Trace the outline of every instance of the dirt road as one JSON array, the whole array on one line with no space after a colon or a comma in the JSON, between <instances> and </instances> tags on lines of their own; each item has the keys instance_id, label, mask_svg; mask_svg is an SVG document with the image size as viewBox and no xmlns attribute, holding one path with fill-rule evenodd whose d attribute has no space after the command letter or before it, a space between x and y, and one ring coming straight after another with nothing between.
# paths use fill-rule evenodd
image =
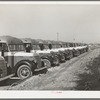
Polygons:
<instances>
[{"instance_id":1,"label":"dirt road","mask_svg":"<svg viewBox=\"0 0 100 100\"><path fill-rule=\"evenodd\" d=\"M67 61L59 66L54 67L49 69L48 70L46 74L42 74L36 75L28 79L24 82L16 86L10 87L11 86L4 88L0 88L6 90L6 89L11 90L93 90L98 89L99 83L99 78L100 74L98 68L99 70L100 60L100 48L93 50L83 54L79 56Z\"/></svg>"}]
</instances>

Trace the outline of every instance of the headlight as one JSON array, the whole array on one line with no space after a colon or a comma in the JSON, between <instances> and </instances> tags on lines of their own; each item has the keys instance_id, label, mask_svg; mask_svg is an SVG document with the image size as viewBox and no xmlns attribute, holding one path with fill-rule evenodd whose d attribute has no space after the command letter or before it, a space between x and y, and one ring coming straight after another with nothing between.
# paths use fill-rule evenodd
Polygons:
<instances>
[{"instance_id":1,"label":"headlight","mask_svg":"<svg viewBox=\"0 0 100 100\"><path fill-rule=\"evenodd\" d=\"M53 54L51 57L54 58Z\"/></svg>"},{"instance_id":2,"label":"headlight","mask_svg":"<svg viewBox=\"0 0 100 100\"><path fill-rule=\"evenodd\" d=\"M37 60L35 59L31 62L37 63Z\"/></svg>"},{"instance_id":3,"label":"headlight","mask_svg":"<svg viewBox=\"0 0 100 100\"><path fill-rule=\"evenodd\" d=\"M44 66L47 66L47 63L44 63Z\"/></svg>"}]
</instances>

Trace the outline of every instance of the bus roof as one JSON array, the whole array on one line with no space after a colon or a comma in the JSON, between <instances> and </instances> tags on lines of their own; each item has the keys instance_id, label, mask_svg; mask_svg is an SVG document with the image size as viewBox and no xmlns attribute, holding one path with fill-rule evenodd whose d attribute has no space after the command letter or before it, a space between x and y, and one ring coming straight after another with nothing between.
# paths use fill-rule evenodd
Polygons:
<instances>
[{"instance_id":1,"label":"bus roof","mask_svg":"<svg viewBox=\"0 0 100 100\"><path fill-rule=\"evenodd\" d=\"M10 36L0 36L0 41L4 41L9 44L23 44L21 40L17 38Z\"/></svg>"},{"instance_id":2,"label":"bus roof","mask_svg":"<svg viewBox=\"0 0 100 100\"><path fill-rule=\"evenodd\" d=\"M24 43L31 43L31 41L30 40L25 38L23 38L19 39Z\"/></svg>"},{"instance_id":3,"label":"bus roof","mask_svg":"<svg viewBox=\"0 0 100 100\"><path fill-rule=\"evenodd\" d=\"M0 39L0 43L8 43L5 41L1 41Z\"/></svg>"},{"instance_id":4,"label":"bus roof","mask_svg":"<svg viewBox=\"0 0 100 100\"><path fill-rule=\"evenodd\" d=\"M28 38L24 38L22 41L24 42L22 43L31 43L32 45L35 44L39 44L39 42L35 39Z\"/></svg>"},{"instance_id":5,"label":"bus roof","mask_svg":"<svg viewBox=\"0 0 100 100\"><path fill-rule=\"evenodd\" d=\"M46 40L38 39L38 42L44 44L48 44L48 41Z\"/></svg>"}]
</instances>

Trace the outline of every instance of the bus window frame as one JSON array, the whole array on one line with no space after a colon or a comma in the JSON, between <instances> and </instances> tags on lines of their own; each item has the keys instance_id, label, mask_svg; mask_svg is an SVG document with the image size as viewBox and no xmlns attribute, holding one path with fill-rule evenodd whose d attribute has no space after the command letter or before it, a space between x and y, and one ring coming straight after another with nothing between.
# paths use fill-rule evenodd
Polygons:
<instances>
[{"instance_id":1,"label":"bus window frame","mask_svg":"<svg viewBox=\"0 0 100 100\"><path fill-rule=\"evenodd\" d=\"M19 52L17 51L21 52L19 51L25 51L24 45L22 44L8 44L9 48L9 50L12 52L16 52L14 51ZM15 47L16 50L15 50L11 50L10 45L14 45ZM19 49L21 50L18 49L20 48L16 46L21 45L23 46L23 49ZM16 48L17 47L17 50Z\"/></svg>"}]
</instances>

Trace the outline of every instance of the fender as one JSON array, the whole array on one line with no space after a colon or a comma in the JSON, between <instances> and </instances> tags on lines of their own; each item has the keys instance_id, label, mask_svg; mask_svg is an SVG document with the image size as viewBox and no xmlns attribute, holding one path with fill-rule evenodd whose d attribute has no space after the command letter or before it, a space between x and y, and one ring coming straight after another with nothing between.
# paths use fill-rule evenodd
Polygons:
<instances>
[{"instance_id":1,"label":"fender","mask_svg":"<svg viewBox=\"0 0 100 100\"><path fill-rule=\"evenodd\" d=\"M50 61L52 64L52 59L50 59L50 57L45 56L40 58L45 59L46 59Z\"/></svg>"},{"instance_id":2,"label":"fender","mask_svg":"<svg viewBox=\"0 0 100 100\"><path fill-rule=\"evenodd\" d=\"M59 55L54 55L53 61L55 58L56 56L59 60Z\"/></svg>"},{"instance_id":3,"label":"fender","mask_svg":"<svg viewBox=\"0 0 100 100\"><path fill-rule=\"evenodd\" d=\"M34 68L35 70L37 66L36 66L35 62L27 60L23 60L19 61L15 66L13 70L15 74L16 73L19 66L23 64L26 64L30 66L32 71L34 71Z\"/></svg>"},{"instance_id":4,"label":"fender","mask_svg":"<svg viewBox=\"0 0 100 100\"><path fill-rule=\"evenodd\" d=\"M54 56L57 57L59 56L55 54Z\"/></svg>"},{"instance_id":5,"label":"fender","mask_svg":"<svg viewBox=\"0 0 100 100\"><path fill-rule=\"evenodd\" d=\"M46 56L41 56L42 59L48 59L48 57Z\"/></svg>"},{"instance_id":6,"label":"fender","mask_svg":"<svg viewBox=\"0 0 100 100\"><path fill-rule=\"evenodd\" d=\"M51 59L47 56L41 56L42 59L46 59L50 60Z\"/></svg>"},{"instance_id":7,"label":"fender","mask_svg":"<svg viewBox=\"0 0 100 100\"><path fill-rule=\"evenodd\" d=\"M51 51L51 53L50 51L51 55L55 55L55 52Z\"/></svg>"}]
</instances>

